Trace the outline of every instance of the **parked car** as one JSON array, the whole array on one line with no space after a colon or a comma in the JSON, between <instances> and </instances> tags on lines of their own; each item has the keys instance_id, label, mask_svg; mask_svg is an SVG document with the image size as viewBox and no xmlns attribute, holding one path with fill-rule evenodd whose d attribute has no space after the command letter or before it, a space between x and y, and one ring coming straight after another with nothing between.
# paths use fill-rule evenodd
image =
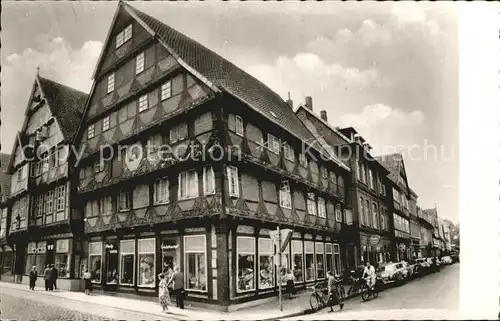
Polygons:
<instances>
[{"instance_id":1,"label":"parked car","mask_svg":"<svg viewBox=\"0 0 500 321\"><path fill-rule=\"evenodd\" d=\"M420 275L422 275L428 273L431 266L431 265L427 260L426 258L417 258L415 262L415 274Z\"/></svg>"},{"instance_id":2,"label":"parked car","mask_svg":"<svg viewBox=\"0 0 500 321\"><path fill-rule=\"evenodd\" d=\"M441 258L441 262L444 264L448 265L453 263L453 261L451 257L449 256L445 256Z\"/></svg>"},{"instance_id":3,"label":"parked car","mask_svg":"<svg viewBox=\"0 0 500 321\"><path fill-rule=\"evenodd\" d=\"M428 263L429 261L430 267L430 272L435 272L440 270L440 266L441 266L439 259L436 257L431 257L427 258Z\"/></svg>"},{"instance_id":4,"label":"parked car","mask_svg":"<svg viewBox=\"0 0 500 321\"><path fill-rule=\"evenodd\" d=\"M402 262L396 263L390 263L384 266L380 267L378 274L378 277L382 282L385 285L393 283L399 283L403 282L406 278L406 274L405 269Z\"/></svg>"},{"instance_id":5,"label":"parked car","mask_svg":"<svg viewBox=\"0 0 500 321\"><path fill-rule=\"evenodd\" d=\"M405 277L406 279L411 278L414 276L414 264L410 264L410 263L406 261L402 261L399 263L402 263L403 267L403 268L405 272L404 274L406 275Z\"/></svg>"},{"instance_id":6,"label":"parked car","mask_svg":"<svg viewBox=\"0 0 500 321\"><path fill-rule=\"evenodd\" d=\"M459 253L457 252L452 252L451 251L450 256L455 264L455 262L458 262L460 261L459 257Z\"/></svg>"}]
</instances>

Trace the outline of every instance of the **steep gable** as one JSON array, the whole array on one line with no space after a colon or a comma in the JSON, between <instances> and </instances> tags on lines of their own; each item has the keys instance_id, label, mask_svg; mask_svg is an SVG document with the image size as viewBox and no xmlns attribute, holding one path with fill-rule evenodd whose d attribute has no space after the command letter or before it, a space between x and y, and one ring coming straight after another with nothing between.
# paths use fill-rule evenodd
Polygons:
<instances>
[{"instance_id":1,"label":"steep gable","mask_svg":"<svg viewBox=\"0 0 500 321\"><path fill-rule=\"evenodd\" d=\"M410 189L409 187L405 169L404 166L403 155L399 153L394 153L396 154L391 154L378 156L374 158L385 167L389 172L388 178L394 183L403 188L409 193Z\"/></svg>"},{"instance_id":2,"label":"steep gable","mask_svg":"<svg viewBox=\"0 0 500 321\"><path fill-rule=\"evenodd\" d=\"M158 20L138 10L127 4L120 2L123 7L165 46L168 51L176 58L179 63L214 91L225 91L260 113L273 122L307 142L315 142L315 138L300 121L282 98L261 82L217 54L197 42Z\"/></svg>"}]
</instances>

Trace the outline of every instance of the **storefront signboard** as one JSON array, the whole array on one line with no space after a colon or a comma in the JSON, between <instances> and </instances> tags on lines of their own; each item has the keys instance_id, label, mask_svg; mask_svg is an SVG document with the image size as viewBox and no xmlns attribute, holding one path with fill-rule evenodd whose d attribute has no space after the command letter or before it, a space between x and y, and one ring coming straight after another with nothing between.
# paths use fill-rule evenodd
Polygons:
<instances>
[{"instance_id":1,"label":"storefront signboard","mask_svg":"<svg viewBox=\"0 0 500 321\"><path fill-rule=\"evenodd\" d=\"M375 245L379 244L380 240L380 236L378 235L372 235L370 238L370 244Z\"/></svg>"}]
</instances>

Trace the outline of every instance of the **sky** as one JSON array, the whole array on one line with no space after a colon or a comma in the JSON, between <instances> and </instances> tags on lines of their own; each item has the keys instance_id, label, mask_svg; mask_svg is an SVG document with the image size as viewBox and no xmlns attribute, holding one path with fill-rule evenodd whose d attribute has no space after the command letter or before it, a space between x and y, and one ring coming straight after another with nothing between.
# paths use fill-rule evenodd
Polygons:
<instances>
[{"instance_id":1,"label":"sky","mask_svg":"<svg viewBox=\"0 0 500 321\"><path fill-rule=\"evenodd\" d=\"M418 195L418 205L423 208L437 207L440 216L458 223L458 67L457 12L452 3L378 2L234 2L147 2L133 1L132 5L193 38L259 79L285 99L290 95L296 107L305 102L305 96L312 96L314 112L327 111L329 123L334 126L353 126L371 144L375 155L403 152L409 185ZM11 152L15 134L21 128L27 103L38 65L40 75L89 93L92 82L91 77L118 2L106 1L37 2L3 1L2 6L1 96L2 110L1 142L3 152Z\"/></svg>"}]
</instances>

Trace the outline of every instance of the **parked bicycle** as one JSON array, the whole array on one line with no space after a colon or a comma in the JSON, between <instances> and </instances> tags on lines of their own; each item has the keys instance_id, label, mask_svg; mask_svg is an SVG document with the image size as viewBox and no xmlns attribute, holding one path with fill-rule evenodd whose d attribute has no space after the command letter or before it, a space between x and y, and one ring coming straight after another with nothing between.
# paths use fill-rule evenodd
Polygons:
<instances>
[{"instance_id":1,"label":"parked bicycle","mask_svg":"<svg viewBox=\"0 0 500 321\"><path fill-rule=\"evenodd\" d=\"M312 311L314 312L319 310L327 305L329 299L328 290L326 287L321 287L317 285L319 284L314 284L313 286L309 287L307 287L313 291L311 295L309 300Z\"/></svg>"}]
</instances>

